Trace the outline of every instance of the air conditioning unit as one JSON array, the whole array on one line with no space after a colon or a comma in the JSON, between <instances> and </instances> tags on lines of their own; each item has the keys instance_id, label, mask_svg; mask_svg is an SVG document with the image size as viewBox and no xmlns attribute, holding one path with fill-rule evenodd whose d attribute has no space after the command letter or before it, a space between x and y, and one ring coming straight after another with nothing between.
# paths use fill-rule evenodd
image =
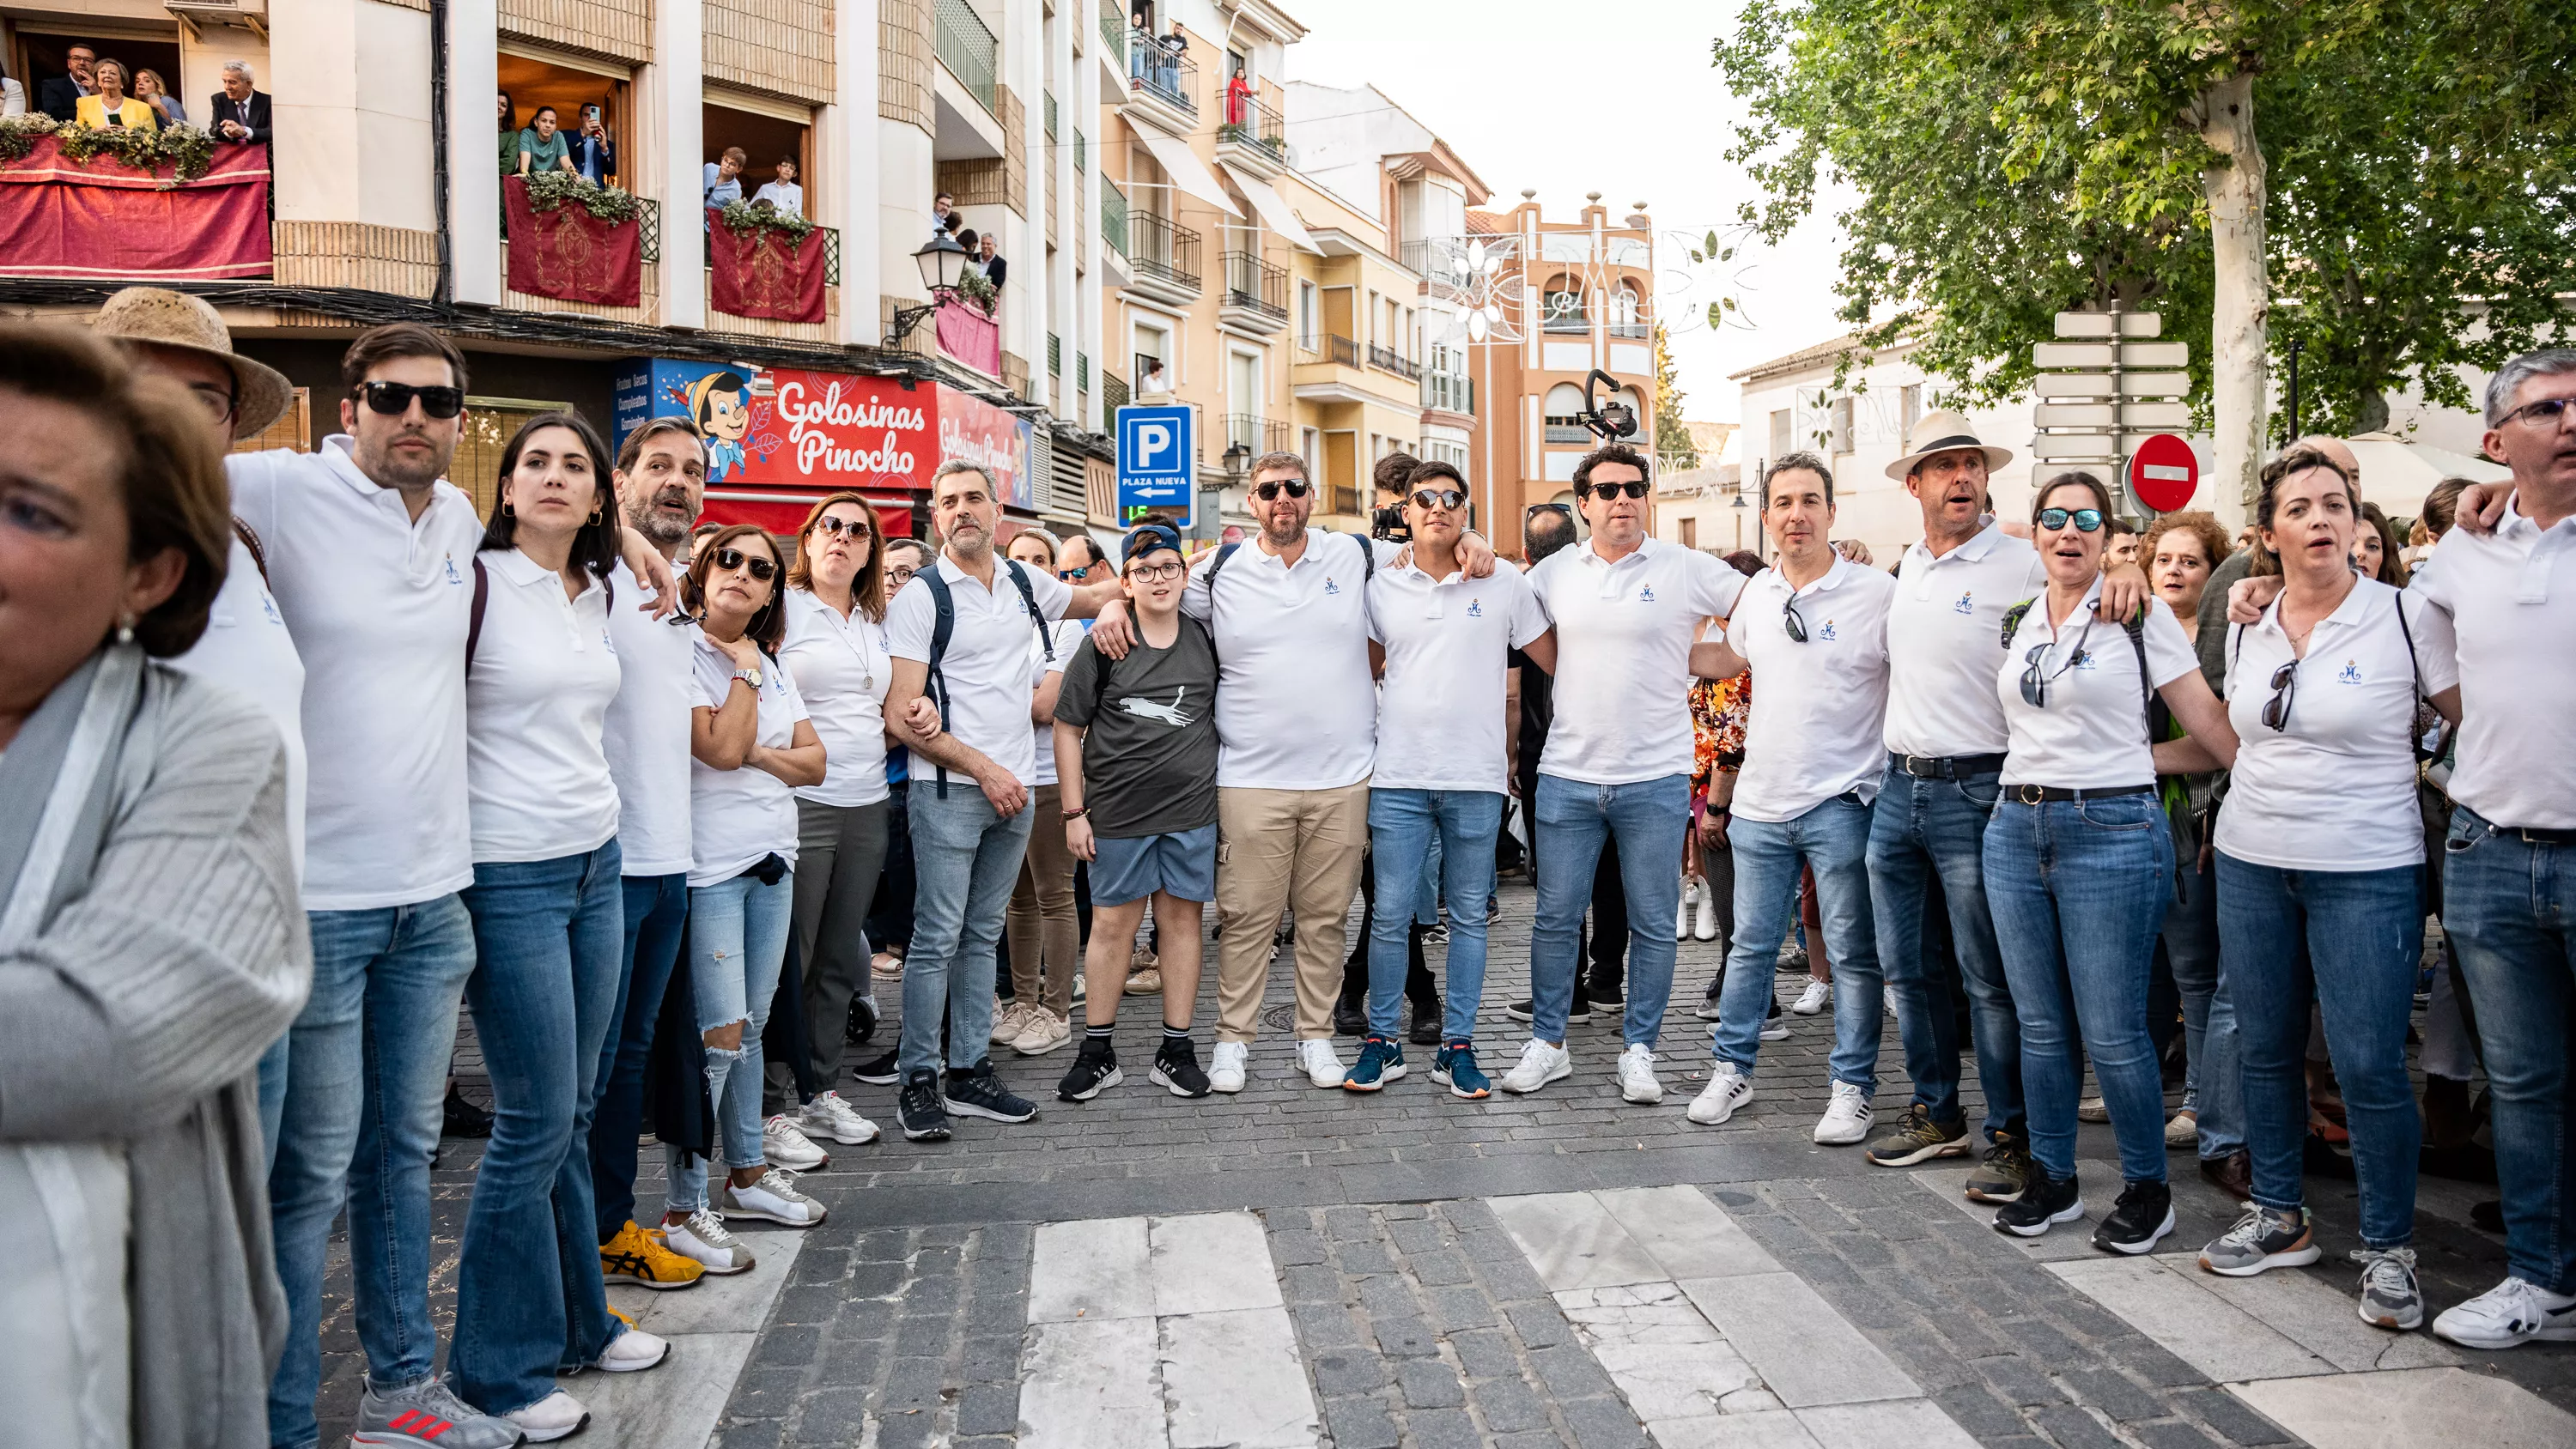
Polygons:
<instances>
[{"instance_id":1,"label":"air conditioning unit","mask_svg":"<svg viewBox=\"0 0 2576 1449\"><path fill-rule=\"evenodd\" d=\"M266 41L267 0L164 0L164 8L185 27L193 31L215 26L230 26L248 29Z\"/></svg>"}]
</instances>

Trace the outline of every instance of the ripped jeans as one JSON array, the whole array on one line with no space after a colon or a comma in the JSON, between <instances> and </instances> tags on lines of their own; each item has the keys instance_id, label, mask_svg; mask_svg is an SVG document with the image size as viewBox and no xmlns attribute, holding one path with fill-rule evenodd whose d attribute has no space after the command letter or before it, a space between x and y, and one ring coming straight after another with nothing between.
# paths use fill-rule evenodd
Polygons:
<instances>
[{"instance_id":1,"label":"ripped jeans","mask_svg":"<svg viewBox=\"0 0 2576 1449\"><path fill-rule=\"evenodd\" d=\"M728 1167L747 1168L763 1165L761 1098L763 1062L760 1038L770 1004L777 991L792 920L792 873L769 885L749 873L690 890L687 945L696 1018L702 1033L742 1022L741 1047L733 1050L705 1047L705 1068L715 1109L717 1145ZM708 1206L706 1161L670 1148L667 1203L670 1213L686 1213Z\"/></svg>"}]
</instances>

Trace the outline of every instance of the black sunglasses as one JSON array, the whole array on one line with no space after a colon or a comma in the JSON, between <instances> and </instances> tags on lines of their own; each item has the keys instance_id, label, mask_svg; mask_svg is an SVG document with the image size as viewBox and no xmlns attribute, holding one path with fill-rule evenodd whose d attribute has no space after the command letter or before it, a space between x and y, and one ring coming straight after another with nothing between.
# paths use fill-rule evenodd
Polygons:
<instances>
[{"instance_id":1,"label":"black sunglasses","mask_svg":"<svg viewBox=\"0 0 2576 1449\"><path fill-rule=\"evenodd\" d=\"M1311 490L1311 485L1303 477L1281 480L1272 480L1256 485L1252 492L1263 501L1273 501L1283 492L1291 499L1306 497Z\"/></svg>"},{"instance_id":2,"label":"black sunglasses","mask_svg":"<svg viewBox=\"0 0 2576 1449\"><path fill-rule=\"evenodd\" d=\"M764 582L770 581L776 573L776 564L768 558L749 555L743 551L731 547L718 549L713 557L717 570L728 571L747 570L753 579Z\"/></svg>"},{"instance_id":3,"label":"black sunglasses","mask_svg":"<svg viewBox=\"0 0 2576 1449\"><path fill-rule=\"evenodd\" d=\"M2046 708L2047 685L2081 663L2085 657L2084 647L2093 619L2088 616L2084 627L2064 661L2054 673L2043 673L2042 659L2057 641L2051 640L2032 647L2025 655L2026 668L2019 681L2020 694L2026 704L2034 708Z\"/></svg>"},{"instance_id":4,"label":"black sunglasses","mask_svg":"<svg viewBox=\"0 0 2576 1449\"><path fill-rule=\"evenodd\" d=\"M2260 718L2265 725L2277 732L2285 731L2295 694L2298 660L2293 660L2278 666L2269 683L2274 695L2264 705Z\"/></svg>"},{"instance_id":5,"label":"black sunglasses","mask_svg":"<svg viewBox=\"0 0 2576 1449\"><path fill-rule=\"evenodd\" d=\"M2036 520L2040 527L2053 531L2063 529L2071 519L2079 532L2092 533L2100 531L2104 525L2104 514L2098 509L2069 510L2062 508L2048 508L2040 511Z\"/></svg>"},{"instance_id":6,"label":"black sunglasses","mask_svg":"<svg viewBox=\"0 0 2576 1449\"><path fill-rule=\"evenodd\" d=\"M845 535L855 541L872 537L874 531L865 521L847 520L826 515L816 521L816 529L822 533L834 535Z\"/></svg>"},{"instance_id":7,"label":"black sunglasses","mask_svg":"<svg viewBox=\"0 0 2576 1449\"><path fill-rule=\"evenodd\" d=\"M405 414L416 397L426 417L442 420L454 418L464 409L465 394L461 388L450 386L419 387L390 381L371 381L360 384L357 393L373 412L390 417Z\"/></svg>"},{"instance_id":8,"label":"black sunglasses","mask_svg":"<svg viewBox=\"0 0 2576 1449\"><path fill-rule=\"evenodd\" d=\"M1797 598L1793 595L1784 601L1784 626L1788 635L1794 642L1803 643L1809 642L1809 636L1801 614L1797 611Z\"/></svg>"},{"instance_id":9,"label":"black sunglasses","mask_svg":"<svg viewBox=\"0 0 2576 1449\"><path fill-rule=\"evenodd\" d=\"M1466 495L1461 489L1415 489L1410 496L1410 500L1414 505L1428 509L1435 508L1452 511L1462 509L1467 503Z\"/></svg>"},{"instance_id":10,"label":"black sunglasses","mask_svg":"<svg viewBox=\"0 0 2576 1449\"><path fill-rule=\"evenodd\" d=\"M1578 495L1596 497L1606 500L1624 494L1629 499L1643 499L1652 487L1646 480L1631 480L1620 482L1579 484L1577 488Z\"/></svg>"}]
</instances>

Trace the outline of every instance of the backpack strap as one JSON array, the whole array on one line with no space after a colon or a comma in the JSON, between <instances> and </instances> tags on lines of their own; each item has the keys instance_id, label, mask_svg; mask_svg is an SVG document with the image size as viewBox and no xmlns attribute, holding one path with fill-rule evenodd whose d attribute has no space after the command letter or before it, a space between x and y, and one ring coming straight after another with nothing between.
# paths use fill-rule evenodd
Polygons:
<instances>
[{"instance_id":1,"label":"backpack strap","mask_svg":"<svg viewBox=\"0 0 2576 1449\"><path fill-rule=\"evenodd\" d=\"M2033 598L2024 600L2010 606L2005 610L2001 620L2000 647L2009 649L2021 624L2037 600Z\"/></svg>"},{"instance_id":2,"label":"backpack strap","mask_svg":"<svg viewBox=\"0 0 2576 1449\"><path fill-rule=\"evenodd\" d=\"M948 727L949 701L942 668L945 653L953 634L955 618L952 594L934 559L931 566L916 574L916 579L926 584L933 600L934 622L927 665L926 684L937 707L942 728ZM936 796L945 800L948 790L948 774L943 766L936 766Z\"/></svg>"},{"instance_id":3,"label":"backpack strap","mask_svg":"<svg viewBox=\"0 0 2576 1449\"><path fill-rule=\"evenodd\" d=\"M2424 718L2430 699L2423 688L2420 661L2407 619L2404 601L2408 594L2402 590L2395 594L2392 603L2410 660L2411 696L2414 706L2410 723L2410 739L2420 767L2440 759L2449 750L2451 726L2437 714L2433 714L2435 744L2428 748L2425 742Z\"/></svg>"},{"instance_id":4,"label":"backpack strap","mask_svg":"<svg viewBox=\"0 0 2576 1449\"><path fill-rule=\"evenodd\" d=\"M1005 558L1004 563L1034 623L1044 657L1049 663L1054 660L1051 631L1048 622L1039 610L1034 598L1034 588L1029 576L1017 560Z\"/></svg>"},{"instance_id":5,"label":"backpack strap","mask_svg":"<svg viewBox=\"0 0 2576 1449\"><path fill-rule=\"evenodd\" d=\"M236 516L231 520L234 534L252 556L264 582L268 582L268 570L263 543L256 531L245 521Z\"/></svg>"},{"instance_id":6,"label":"backpack strap","mask_svg":"<svg viewBox=\"0 0 2576 1449\"><path fill-rule=\"evenodd\" d=\"M1363 565L1363 580L1364 586L1373 580L1375 564L1374 542L1369 536L1355 534L1350 536L1359 544Z\"/></svg>"},{"instance_id":7,"label":"backpack strap","mask_svg":"<svg viewBox=\"0 0 2576 1449\"><path fill-rule=\"evenodd\" d=\"M470 675L479 647L479 641L488 604L489 590L488 573L478 551L471 563L473 579L465 657L465 671Z\"/></svg>"},{"instance_id":8,"label":"backpack strap","mask_svg":"<svg viewBox=\"0 0 2576 1449\"><path fill-rule=\"evenodd\" d=\"M2147 725L2149 742L2153 743L2156 735L2154 713L2157 700L2156 691L2150 678L2146 650L2143 640L2145 611L2141 609L2138 613L2122 621L2124 632L2128 635L2136 656L2142 692L2142 709Z\"/></svg>"},{"instance_id":9,"label":"backpack strap","mask_svg":"<svg viewBox=\"0 0 2576 1449\"><path fill-rule=\"evenodd\" d=\"M1208 570L1206 581L1211 597L1211 605L1213 598L1213 587L1217 577L1233 554L1242 546L1240 542L1228 542L1220 545Z\"/></svg>"}]
</instances>

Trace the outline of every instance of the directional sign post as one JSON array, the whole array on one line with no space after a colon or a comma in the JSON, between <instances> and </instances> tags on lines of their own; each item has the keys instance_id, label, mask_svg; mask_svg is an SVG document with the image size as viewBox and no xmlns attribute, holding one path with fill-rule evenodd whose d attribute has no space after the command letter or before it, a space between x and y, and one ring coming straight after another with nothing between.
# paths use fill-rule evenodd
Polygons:
<instances>
[{"instance_id":1,"label":"directional sign post","mask_svg":"<svg viewBox=\"0 0 2576 1449\"><path fill-rule=\"evenodd\" d=\"M2128 481L2132 496L2159 513L2173 512L2188 505L2196 489L2199 468L2196 457L2186 439L2167 432L2145 438L2138 446L2129 462Z\"/></svg>"},{"instance_id":2,"label":"directional sign post","mask_svg":"<svg viewBox=\"0 0 2576 1449\"><path fill-rule=\"evenodd\" d=\"M2044 467L2088 468L2128 484L2127 496L2160 511L2169 511L2138 485L2135 463L2123 466L2153 440L2175 442L2189 460L2189 447L2162 430L2188 427L2188 343L2160 341L2161 317L2153 312L2060 312L2053 328L2060 341L2035 344L2034 460ZM2159 475L2160 495L2176 486ZM2159 470L2176 466L2160 459Z\"/></svg>"},{"instance_id":3,"label":"directional sign post","mask_svg":"<svg viewBox=\"0 0 2576 1449\"><path fill-rule=\"evenodd\" d=\"M1195 411L1186 405L1122 406L1116 413L1117 503L1122 524L1149 510L1173 516L1185 533L1193 526L1196 495Z\"/></svg>"}]
</instances>

